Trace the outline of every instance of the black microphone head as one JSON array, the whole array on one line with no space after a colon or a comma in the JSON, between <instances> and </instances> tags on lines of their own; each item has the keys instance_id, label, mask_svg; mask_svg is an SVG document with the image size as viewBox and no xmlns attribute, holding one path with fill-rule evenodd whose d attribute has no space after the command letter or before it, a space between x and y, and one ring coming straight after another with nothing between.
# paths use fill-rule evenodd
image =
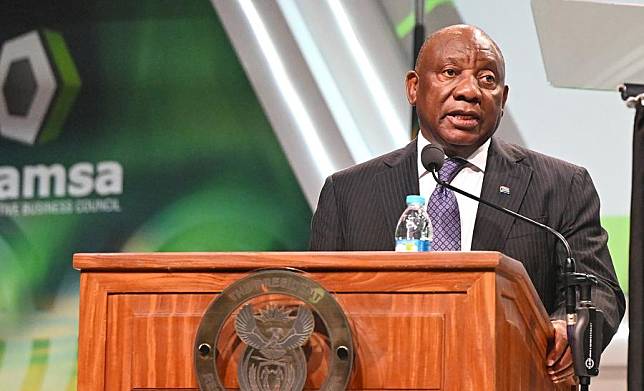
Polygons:
<instances>
[{"instance_id":1,"label":"black microphone head","mask_svg":"<svg viewBox=\"0 0 644 391\"><path fill-rule=\"evenodd\" d=\"M438 171L443 165L445 156L444 151L440 146L433 144L429 144L422 149L421 154L421 160L423 167L429 171Z\"/></svg>"}]
</instances>

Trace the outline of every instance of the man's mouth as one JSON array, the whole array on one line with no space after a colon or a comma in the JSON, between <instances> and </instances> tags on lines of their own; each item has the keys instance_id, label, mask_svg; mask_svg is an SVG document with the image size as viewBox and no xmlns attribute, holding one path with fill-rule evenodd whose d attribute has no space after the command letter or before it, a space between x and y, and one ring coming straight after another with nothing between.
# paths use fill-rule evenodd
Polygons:
<instances>
[{"instance_id":1,"label":"man's mouth","mask_svg":"<svg viewBox=\"0 0 644 391\"><path fill-rule=\"evenodd\" d=\"M446 117L451 123L455 128L470 129L474 128L478 126L480 121L480 116L478 113L471 111L454 111L447 113Z\"/></svg>"}]
</instances>

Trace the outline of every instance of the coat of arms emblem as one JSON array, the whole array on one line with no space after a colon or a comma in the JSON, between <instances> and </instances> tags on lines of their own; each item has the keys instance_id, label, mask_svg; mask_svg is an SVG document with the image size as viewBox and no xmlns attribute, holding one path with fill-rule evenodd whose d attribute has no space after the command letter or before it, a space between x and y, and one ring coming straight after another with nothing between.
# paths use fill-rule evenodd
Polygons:
<instances>
[{"instance_id":1,"label":"coat of arms emblem","mask_svg":"<svg viewBox=\"0 0 644 391\"><path fill-rule=\"evenodd\" d=\"M297 307L297 313L293 316L292 311L286 308L270 305L260 310L259 315L254 315L252 304L247 304L241 310L237 316L235 323L235 330L240 339L247 345L242 355L242 359L238 368L238 376L241 390L248 391L301 391L304 386L306 370L306 361L301 347L308 341L314 329L315 324L312 312L306 307L301 305Z\"/></svg>"},{"instance_id":2,"label":"coat of arms emblem","mask_svg":"<svg viewBox=\"0 0 644 391\"><path fill-rule=\"evenodd\" d=\"M205 311L195 337L194 348L194 359L200 391L223 391L238 387L242 391L302 391L306 384L316 384L320 391L337 391L346 389L351 373L354 353L351 332L347 318L335 298L318 283L295 271L279 269L257 271L231 284L214 299ZM225 377L225 383L220 376L220 371Z\"/></svg>"}]
</instances>

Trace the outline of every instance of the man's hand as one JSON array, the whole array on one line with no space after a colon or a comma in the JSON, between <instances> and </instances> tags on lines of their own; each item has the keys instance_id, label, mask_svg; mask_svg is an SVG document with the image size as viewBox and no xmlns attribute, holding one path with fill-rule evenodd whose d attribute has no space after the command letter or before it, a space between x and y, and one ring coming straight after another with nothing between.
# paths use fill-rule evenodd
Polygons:
<instances>
[{"instance_id":1,"label":"man's hand","mask_svg":"<svg viewBox=\"0 0 644 391\"><path fill-rule=\"evenodd\" d=\"M577 384L577 379L574 373L572 354L571 350L568 344L567 336L566 323L564 320L551 320L554 330L554 339L546 358L546 362L548 373L554 383L561 383L571 385Z\"/></svg>"}]
</instances>

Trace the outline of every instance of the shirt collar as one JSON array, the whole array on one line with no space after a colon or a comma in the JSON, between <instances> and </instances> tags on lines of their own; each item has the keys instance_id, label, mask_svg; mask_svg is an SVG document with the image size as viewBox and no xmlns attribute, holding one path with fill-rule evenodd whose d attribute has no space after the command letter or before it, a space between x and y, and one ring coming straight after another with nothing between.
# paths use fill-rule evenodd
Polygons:
<instances>
[{"instance_id":1,"label":"shirt collar","mask_svg":"<svg viewBox=\"0 0 644 391\"><path fill-rule=\"evenodd\" d=\"M487 159L491 138L488 139L488 140L473 152L470 156L466 158L471 168L484 173L485 172ZM429 145L431 143L422 134L419 130L417 140L417 159L419 178L423 177L428 172L423 166L421 160L421 152L425 146Z\"/></svg>"}]
</instances>

